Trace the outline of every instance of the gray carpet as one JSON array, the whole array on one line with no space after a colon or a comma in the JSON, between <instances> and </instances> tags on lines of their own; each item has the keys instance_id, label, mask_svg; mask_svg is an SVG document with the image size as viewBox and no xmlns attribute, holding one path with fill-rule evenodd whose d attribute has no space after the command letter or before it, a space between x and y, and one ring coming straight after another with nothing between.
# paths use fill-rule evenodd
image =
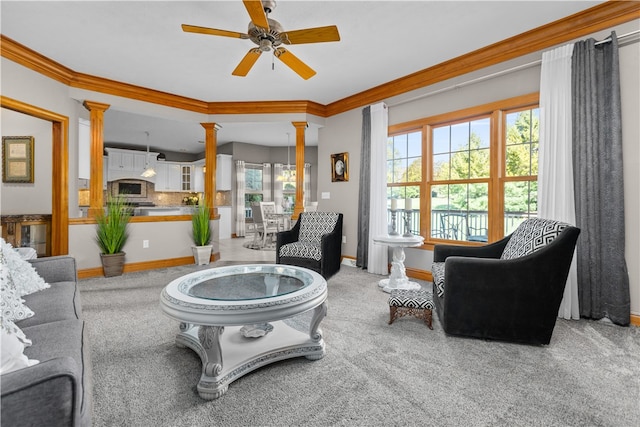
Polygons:
<instances>
[{"instance_id":1,"label":"gray carpet","mask_svg":"<svg viewBox=\"0 0 640 427\"><path fill-rule=\"evenodd\" d=\"M345 265L329 282L329 313L321 324L328 354L321 360L292 359L263 367L230 384L227 394L215 401L205 401L198 397L195 387L200 376L201 362L193 351L173 345L178 325L159 310L159 293L169 281L184 274L210 266L187 266L124 275L120 277L84 280L79 284L92 350L94 390L94 426L330 426L427 425L450 426L638 426L640 418L640 328L623 328L600 322L558 320L550 346L536 347L445 336L434 313L434 331L415 318L405 317L388 326L388 296L377 287L379 277Z\"/></svg>"}]
</instances>

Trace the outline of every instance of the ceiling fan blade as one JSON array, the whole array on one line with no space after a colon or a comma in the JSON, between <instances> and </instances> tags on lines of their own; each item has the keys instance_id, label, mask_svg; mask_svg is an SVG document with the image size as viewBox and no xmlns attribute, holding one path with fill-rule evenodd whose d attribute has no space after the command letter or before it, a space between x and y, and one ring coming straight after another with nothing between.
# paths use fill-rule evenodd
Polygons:
<instances>
[{"instance_id":1,"label":"ceiling fan blade","mask_svg":"<svg viewBox=\"0 0 640 427\"><path fill-rule=\"evenodd\" d=\"M280 33L284 44L300 44L326 42L340 41L340 36L336 25L330 26L312 28L299 30L289 31Z\"/></svg>"},{"instance_id":2,"label":"ceiling fan blade","mask_svg":"<svg viewBox=\"0 0 640 427\"><path fill-rule=\"evenodd\" d=\"M262 1L258 0L242 0L252 21L256 26L269 30L269 26L264 8Z\"/></svg>"},{"instance_id":3,"label":"ceiling fan blade","mask_svg":"<svg viewBox=\"0 0 640 427\"><path fill-rule=\"evenodd\" d=\"M247 53L231 74L237 76L242 76L242 77L246 76L257 60L260 56L262 52L257 48L253 48Z\"/></svg>"},{"instance_id":4,"label":"ceiling fan blade","mask_svg":"<svg viewBox=\"0 0 640 427\"><path fill-rule=\"evenodd\" d=\"M274 50L274 55L289 67L301 77L306 80L310 78L316 74L316 72L303 62L290 52L282 47L279 47Z\"/></svg>"},{"instance_id":5,"label":"ceiling fan blade","mask_svg":"<svg viewBox=\"0 0 640 427\"><path fill-rule=\"evenodd\" d=\"M237 32L230 31L204 27L182 24L182 28L184 32L188 32L195 33L211 35L222 36L235 38L248 39L250 35Z\"/></svg>"}]
</instances>

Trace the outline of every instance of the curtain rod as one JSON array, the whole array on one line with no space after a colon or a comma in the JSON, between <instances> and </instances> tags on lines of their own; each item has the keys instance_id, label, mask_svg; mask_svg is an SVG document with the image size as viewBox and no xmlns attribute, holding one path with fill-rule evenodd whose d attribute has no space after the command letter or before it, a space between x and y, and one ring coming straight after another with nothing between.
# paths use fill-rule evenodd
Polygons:
<instances>
[{"instance_id":1,"label":"curtain rod","mask_svg":"<svg viewBox=\"0 0 640 427\"><path fill-rule=\"evenodd\" d=\"M386 104L390 107L398 106L400 105L448 91L461 88L466 86L514 72L529 68L541 64L542 60L538 60L493 73L457 84L423 94L392 104ZM637 30L618 36L618 40L630 36L640 33L640 30ZM597 45L611 41L610 35L607 39L594 43Z\"/></svg>"},{"instance_id":2,"label":"curtain rod","mask_svg":"<svg viewBox=\"0 0 640 427\"><path fill-rule=\"evenodd\" d=\"M640 30L637 30L618 36L617 37L618 40L640 33ZM601 41L595 43L595 45L598 45L612 41L611 40L611 36L608 36L608 37Z\"/></svg>"}]
</instances>

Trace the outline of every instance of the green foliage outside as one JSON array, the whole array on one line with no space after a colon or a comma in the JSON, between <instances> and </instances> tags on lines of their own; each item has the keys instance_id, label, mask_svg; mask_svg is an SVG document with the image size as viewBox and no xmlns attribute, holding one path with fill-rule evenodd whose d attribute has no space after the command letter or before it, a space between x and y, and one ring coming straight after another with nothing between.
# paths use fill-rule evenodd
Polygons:
<instances>
[{"instance_id":1,"label":"green foliage outside","mask_svg":"<svg viewBox=\"0 0 640 427\"><path fill-rule=\"evenodd\" d=\"M506 129L506 160L505 169L506 175L511 177L536 175L538 171L538 157L537 153L539 133L539 120L536 110L528 110L508 115L508 120L514 117L513 123ZM488 149L481 148L481 141L477 134L470 133L469 150L451 153L450 161L434 164L434 180L462 180L478 178L488 178L490 174L490 154ZM432 187L432 209L484 211L488 210L488 184L451 184ZM505 212L535 212L537 208L537 183L524 181L505 183Z\"/></svg>"},{"instance_id":2,"label":"green foliage outside","mask_svg":"<svg viewBox=\"0 0 640 427\"><path fill-rule=\"evenodd\" d=\"M538 155L539 123L538 110L534 109L511 113L507 115L505 172L507 177L529 176L538 174ZM490 152L485 141L484 146L480 136L471 130L469 136L468 148L461 150L434 156L434 170L433 177L435 181L445 181L490 178ZM413 186L390 187L388 192L389 198L420 198L419 184L422 180L422 157L401 157L399 150L394 147L394 143L404 144L404 135L389 138L387 145L387 183L417 183ZM464 184L435 185L431 187L432 210L488 211L488 184L484 183ZM537 182L516 181L505 183L505 212L537 212Z\"/></svg>"},{"instance_id":3,"label":"green foliage outside","mask_svg":"<svg viewBox=\"0 0 640 427\"><path fill-rule=\"evenodd\" d=\"M102 253L107 254L113 254L121 252L129 236L128 225L133 212L131 207L127 202L125 198L121 196L110 196L107 200L106 210L96 218L97 223L96 232L96 241Z\"/></svg>"},{"instance_id":4,"label":"green foliage outside","mask_svg":"<svg viewBox=\"0 0 640 427\"><path fill-rule=\"evenodd\" d=\"M192 215L192 235L195 246L207 246L211 240L210 217L210 210L205 199L203 203L194 208Z\"/></svg>"}]
</instances>

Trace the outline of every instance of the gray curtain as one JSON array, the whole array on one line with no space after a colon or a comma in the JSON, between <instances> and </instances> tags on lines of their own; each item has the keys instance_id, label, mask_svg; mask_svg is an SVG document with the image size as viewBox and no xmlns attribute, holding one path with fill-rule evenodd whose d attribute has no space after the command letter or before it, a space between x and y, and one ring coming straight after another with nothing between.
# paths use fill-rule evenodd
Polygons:
<instances>
[{"instance_id":1,"label":"gray curtain","mask_svg":"<svg viewBox=\"0 0 640 427\"><path fill-rule=\"evenodd\" d=\"M367 269L368 265L369 222L370 200L370 175L371 145L371 107L363 108L362 129L361 154L360 159L359 191L358 208L358 222L356 266L363 269Z\"/></svg>"},{"instance_id":2,"label":"gray curtain","mask_svg":"<svg viewBox=\"0 0 640 427\"><path fill-rule=\"evenodd\" d=\"M628 325L630 321L630 304L629 281L625 258L625 239L621 112L619 66L617 37L614 31L611 36L611 42L597 44L592 38L575 44L572 61L572 80L573 158L576 213L576 222L581 231L577 251L579 305L581 316L594 319L606 317L618 325Z\"/></svg>"}]
</instances>

